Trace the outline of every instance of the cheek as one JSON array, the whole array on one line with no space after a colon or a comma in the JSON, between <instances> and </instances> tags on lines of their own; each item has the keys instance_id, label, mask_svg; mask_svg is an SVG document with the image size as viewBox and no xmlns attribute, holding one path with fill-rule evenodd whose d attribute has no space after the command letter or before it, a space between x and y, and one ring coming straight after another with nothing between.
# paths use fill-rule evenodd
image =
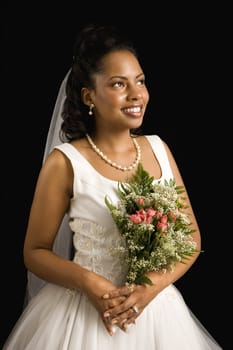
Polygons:
<instances>
[{"instance_id":1,"label":"cheek","mask_svg":"<svg viewBox=\"0 0 233 350\"><path fill-rule=\"evenodd\" d=\"M148 103L150 98L150 96L148 92L149 91L145 91L143 95L143 99L145 103Z\"/></svg>"},{"instance_id":2,"label":"cheek","mask_svg":"<svg viewBox=\"0 0 233 350\"><path fill-rule=\"evenodd\" d=\"M110 106L117 106L122 103L122 102L125 101L125 97L126 98L125 94L115 94L111 95L108 95L107 99L105 95L104 102L105 103Z\"/></svg>"},{"instance_id":3,"label":"cheek","mask_svg":"<svg viewBox=\"0 0 233 350\"><path fill-rule=\"evenodd\" d=\"M96 101L96 106L99 111L101 111L102 114L106 114L109 115L109 113L115 109L119 109L119 105L121 105L121 101L123 101L123 98L118 97L120 96L112 95L105 96L107 95L99 97Z\"/></svg>"}]
</instances>

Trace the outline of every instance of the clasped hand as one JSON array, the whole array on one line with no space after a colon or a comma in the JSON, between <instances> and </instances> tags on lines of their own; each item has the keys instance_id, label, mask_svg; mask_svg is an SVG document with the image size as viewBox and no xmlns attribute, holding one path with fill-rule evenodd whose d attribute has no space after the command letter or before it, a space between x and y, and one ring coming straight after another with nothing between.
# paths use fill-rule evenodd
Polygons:
<instances>
[{"instance_id":1,"label":"clasped hand","mask_svg":"<svg viewBox=\"0 0 233 350\"><path fill-rule=\"evenodd\" d=\"M111 336L114 334L117 327L126 332L132 324L135 324L136 320L150 302L158 293L158 288L154 285L145 285L127 284L119 288L118 288L110 281L104 277L90 272L90 278L86 280L87 282L85 290L84 288L85 293L90 301L99 313L106 329Z\"/></svg>"},{"instance_id":2,"label":"clasped hand","mask_svg":"<svg viewBox=\"0 0 233 350\"><path fill-rule=\"evenodd\" d=\"M145 292L145 287L143 286L132 284L127 284L120 288L111 291L103 295L102 297L105 301L105 309L103 313L103 320L110 335L114 335L114 329L115 331L117 326L124 331L127 331L130 326L135 323L136 319L142 311L145 306L142 302L142 294L144 290Z\"/></svg>"}]
</instances>

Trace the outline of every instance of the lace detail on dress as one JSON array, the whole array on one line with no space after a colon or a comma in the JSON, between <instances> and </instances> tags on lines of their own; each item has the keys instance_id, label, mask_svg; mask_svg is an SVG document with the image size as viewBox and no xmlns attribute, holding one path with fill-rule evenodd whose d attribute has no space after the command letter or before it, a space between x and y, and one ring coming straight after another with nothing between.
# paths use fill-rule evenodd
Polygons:
<instances>
[{"instance_id":1,"label":"lace detail on dress","mask_svg":"<svg viewBox=\"0 0 233 350\"><path fill-rule=\"evenodd\" d=\"M126 280L127 268L124 257L126 253L125 242L116 227L110 232L102 226L96 223L77 218L76 218L69 222L71 230L74 232L73 241L75 253L73 261L78 264L105 277L113 282L115 285L120 286L124 284Z\"/></svg>"}]
</instances>

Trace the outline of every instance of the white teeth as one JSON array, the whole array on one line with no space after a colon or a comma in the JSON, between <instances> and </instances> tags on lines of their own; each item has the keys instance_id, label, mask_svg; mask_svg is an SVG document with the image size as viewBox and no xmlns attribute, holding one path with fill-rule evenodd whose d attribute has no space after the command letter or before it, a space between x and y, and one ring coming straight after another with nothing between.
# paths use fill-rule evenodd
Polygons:
<instances>
[{"instance_id":1,"label":"white teeth","mask_svg":"<svg viewBox=\"0 0 233 350\"><path fill-rule=\"evenodd\" d=\"M141 109L140 107L135 107L131 108L126 108L125 111L131 113L138 113L142 110Z\"/></svg>"}]
</instances>

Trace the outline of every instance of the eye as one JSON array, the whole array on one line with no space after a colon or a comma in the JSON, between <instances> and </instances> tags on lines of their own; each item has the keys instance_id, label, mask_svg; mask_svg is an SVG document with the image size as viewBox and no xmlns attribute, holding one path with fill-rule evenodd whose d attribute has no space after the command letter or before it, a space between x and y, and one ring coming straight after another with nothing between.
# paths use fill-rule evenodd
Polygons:
<instances>
[{"instance_id":1,"label":"eye","mask_svg":"<svg viewBox=\"0 0 233 350\"><path fill-rule=\"evenodd\" d=\"M113 83L113 87L120 87L124 86L124 83L122 81L118 81Z\"/></svg>"},{"instance_id":2,"label":"eye","mask_svg":"<svg viewBox=\"0 0 233 350\"><path fill-rule=\"evenodd\" d=\"M137 85L140 86L146 85L145 84L145 79L141 79L137 81Z\"/></svg>"}]
</instances>

